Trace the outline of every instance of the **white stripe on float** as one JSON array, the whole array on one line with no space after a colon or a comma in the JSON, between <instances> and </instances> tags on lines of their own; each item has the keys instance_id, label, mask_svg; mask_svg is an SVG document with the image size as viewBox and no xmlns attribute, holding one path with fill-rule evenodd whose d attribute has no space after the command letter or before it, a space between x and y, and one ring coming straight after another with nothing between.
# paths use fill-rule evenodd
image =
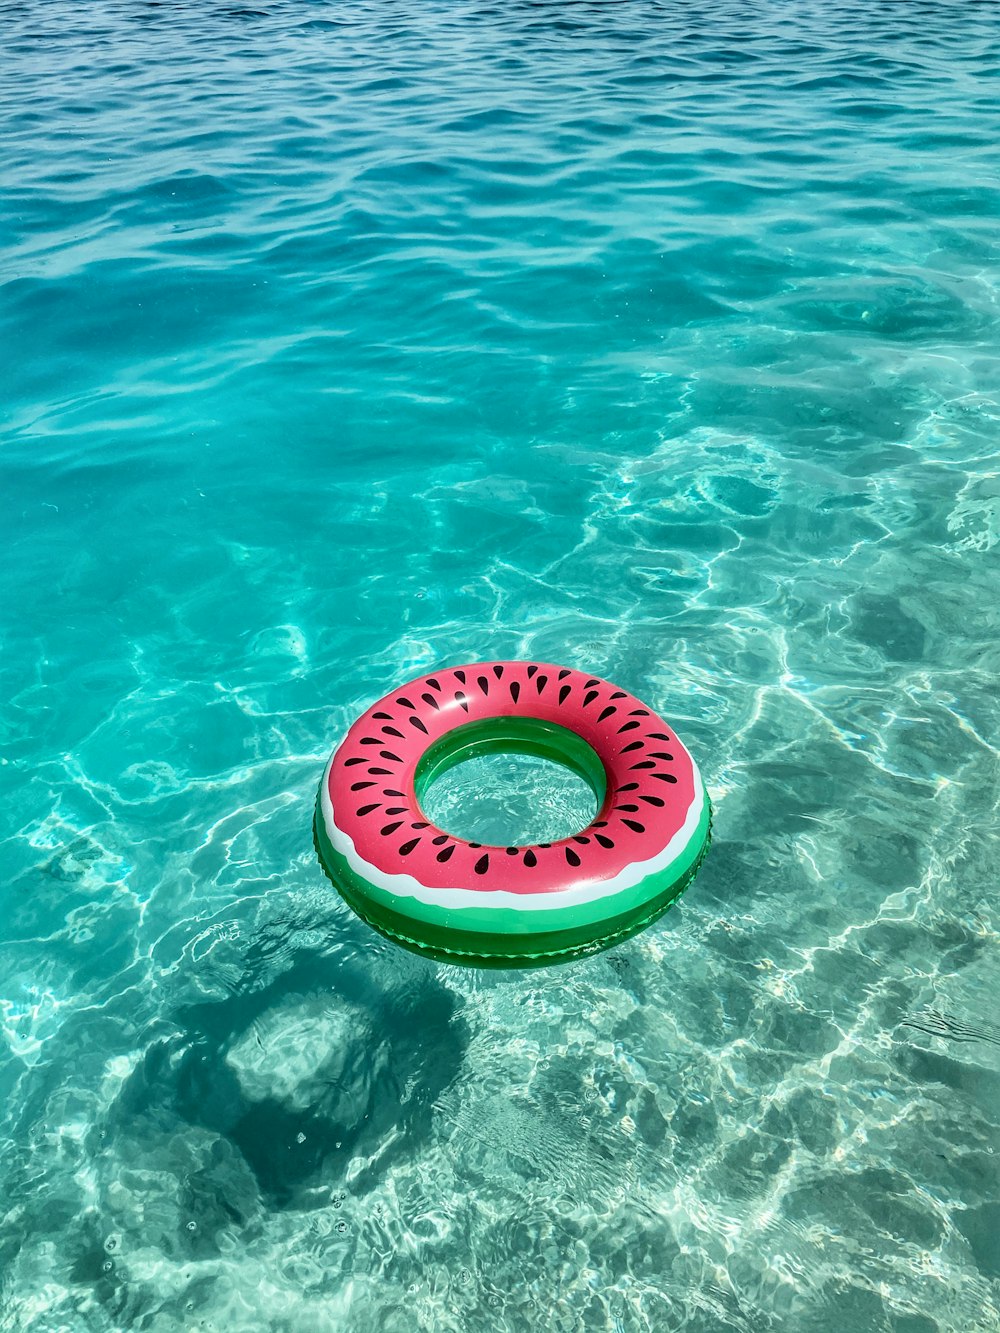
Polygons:
<instances>
[{"instance_id":1,"label":"white stripe on float","mask_svg":"<svg viewBox=\"0 0 1000 1333\"><path fill-rule=\"evenodd\" d=\"M426 905L450 908L513 908L525 911L555 909L589 903L636 885L646 877L663 869L682 852L701 820L705 803L705 790L695 761L688 756L692 766L695 793L682 825L660 852L645 861L630 864L612 878L584 881L561 890L521 893L498 889L431 888L409 874L385 872L367 862L357 849L351 837L337 826L329 793L329 777L333 756L326 767L321 789L321 806L327 835L335 850L343 855L354 872L387 892L414 899Z\"/></svg>"}]
</instances>

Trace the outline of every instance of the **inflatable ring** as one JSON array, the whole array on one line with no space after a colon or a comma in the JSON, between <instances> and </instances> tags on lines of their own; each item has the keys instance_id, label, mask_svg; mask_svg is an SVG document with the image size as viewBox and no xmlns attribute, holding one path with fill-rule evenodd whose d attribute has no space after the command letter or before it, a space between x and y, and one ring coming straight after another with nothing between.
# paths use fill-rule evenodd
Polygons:
<instances>
[{"instance_id":1,"label":"inflatable ring","mask_svg":"<svg viewBox=\"0 0 1000 1333\"><path fill-rule=\"evenodd\" d=\"M403 945L439 959L483 967L530 966L572 959L610 946L636 933L666 910L693 878L710 843L710 802L696 765L671 728L630 693L574 669L536 663L499 661L449 668L418 679L382 698L355 722L330 760L321 784L314 827L317 851L324 870L349 906L376 930ZM552 843L503 847L462 840L427 820L420 799L436 777L456 763L480 754L500 751L530 754L559 762L587 780L599 805L594 820L577 834Z\"/></svg>"}]
</instances>

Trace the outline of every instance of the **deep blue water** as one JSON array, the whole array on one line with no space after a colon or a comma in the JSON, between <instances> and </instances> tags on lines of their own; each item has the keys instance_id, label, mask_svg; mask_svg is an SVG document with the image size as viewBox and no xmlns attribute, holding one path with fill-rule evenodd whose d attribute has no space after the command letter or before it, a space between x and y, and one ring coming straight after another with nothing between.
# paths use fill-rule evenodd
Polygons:
<instances>
[{"instance_id":1,"label":"deep blue water","mask_svg":"<svg viewBox=\"0 0 1000 1333\"><path fill-rule=\"evenodd\" d=\"M1000 520L1000 6L988 0L636 0L632 3L137 3L0 3L2 444L0 466L0 1328L44 1333L213 1329L233 1333L994 1333L1000 1326L1000 913L997 902ZM387 689L432 666L497 656L566 662L631 688L675 723L702 766L716 806L716 842L695 885L659 925L605 956L558 970L507 976L460 971L406 955L373 936L333 897L311 850L311 804L325 757L354 716ZM499 781L508 818L560 817L574 797L525 770L466 775L480 799Z\"/></svg>"}]
</instances>

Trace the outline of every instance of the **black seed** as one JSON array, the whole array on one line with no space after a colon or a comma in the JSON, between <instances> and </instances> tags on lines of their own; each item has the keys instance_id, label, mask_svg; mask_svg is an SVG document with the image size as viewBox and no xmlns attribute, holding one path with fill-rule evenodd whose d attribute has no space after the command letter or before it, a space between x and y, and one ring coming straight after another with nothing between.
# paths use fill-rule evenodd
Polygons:
<instances>
[{"instance_id":1,"label":"black seed","mask_svg":"<svg viewBox=\"0 0 1000 1333\"><path fill-rule=\"evenodd\" d=\"M603 847L607 849L611 849L615 846L613 840L601 834L596 834L595 837L596 841Z\"/></svg>"},{"instance_id":2,"label":"black seed","mask_svg":"<svg viewBox=\"0 0 1000 1333\"><path fill-rule=\"evenodd\" d=\"M643 748L643 742L638 740L629 743L623 747L621 753L624 754Z\"/></svg>"},{"instance_id":3,"label":"black seed","mask_svg":"<svg viewBox=\"0 0 1000 1333\"><path fill-rule=\"evenodd\" d=\"M483 845L478 842L470 842L469 845L471 848L478 849Z\"/></svg>"},{"instance_id":4,"label":"black seed","mask_svg":"<svg viewBox=\"0 0 1000 1333\"><path fill-rule=\"evenodd\" d=\"M655 760L645 760L630 766L630 770L634 771L636 770L656 768Z\"/></svg>"},{"instance_id":5,"label":"black seed","mask_svg":"<svg viewBox=\"0 0 1000 1333\"><path fill-rule=\"evenodd\" d=\"M484 695L488 695L489 689L488 678L484 676L479 676L477 679L478 684Z\"/></svg>"},{"instance_id":6,"label":"black seed","mask_svg":"<svg viewBox=\"0 0 1000 1333\"><path fill-rule=\"evenodd\" d=\"M607 821L600 820L598 821L594 821L591 826L593 828L603 828L607 826Z\"/></svg>"},{"instance_id":7,"label":"black seed","mask_svg":"<svg viewBox=\"0 0 1000 1333\"><path fill-rule=\"evenodd\" d=\"M622 822L624 824L629 828L638 833L645 833L645 826L631 819L623 819Z\"/></svg>"},{"instance_id":8,"label":"black seed","mask_svg":"<svg viewBox=\"0 0 1000 1333\"><path fill-rule=\"evenodd\" d=\"M434 689L440 692L442 687L439 682L436 678L427 678L427 684Z\"/></svg>"},{"instance_id":9,"label":"black seed","mask_svg":"<svg viewBox=\"0 0 1000 1333\"><path fill-rule=\"evenodd\" d=\"M609 696L613 700L627 697L625 691L616 691Z\"/></svg>"},{"instance_id":10,"label":"black seed","mask_svg":"<svg viewBox=\"0 0 1000 1333\"><path fill-rule=\"evenodd\" d=\"M510 693L514 702L517 703L520 691L520 686L518 682L515 681L510 683Z\"/></svg>"},{"instance_id":11,"label":"black seed","mask_svg":"<svg viewBox=\"0 0 1000 1333\"><path fill-rule=\"evenodd\" d=\"M392 770L387 769L380 767L371 767L367 770L369 774L377 776L392 776Z\"/></svg>"},{"instance_id":12,"label":"black seed","mask_svg":"<svg viewBox=\"0 0 1000 1333\"><path fill-rule=\"evenodd\" d=\"M558 674L558 680L563 680L571 673L569 669L561 669Z\"/></svg>"},{"instance_id":13,"label":"black seed","mask_svg":"<svg viewBox=\"0 0 1000 1333\"><path fill-rule=\"evenodd\" d=\"M350 788L351 791L359 791L377 785L371 781L364 781L352 784Z\"/></svg>"},{"instance_id":14,"label":"black seed","mask_svg":"<svg viewBox=\"0 0 1000 1333\"><path fill-rule=\"evenodd\" d=\"M403 739L403 734L399 730L392 726L387 725L382 727L383 734L391 735L398 738Z\"/></svg>"},{"instance_id":15,"label":"black seed","mask_svg":"<svg viewBox=\"0 0 1000 1333\"><path fill-rule=\"evenodd\" d=\"M661 733L650 733L650 738L659 740L668 741L672 738L667 734Z\"/></svg>"},{"instance_id":16,"label":"black seed","mask_svg":"<svg viewBox=\"0 0 1000 1333\"><path fill-rule=\"evenodd\" d=\"M392 715L380 711L372 714L373 719L388 721L392 721Z\"/></svg>"},{"instance_id":17,"label":"black seed","mask_svg":"<svg viewBox=\"0 0 1000 1333\"><path fill-rule=\"evenodd\" d=\"M574 835L572 840L579 844L584 845L589 844L590 838L583 835Z\"/></svg>"},{"instance_id":18,"label":"black seed","mask_svg":"<svg viewBox=\"0 0 1000 1333\"><path fill-rule=\"evenodd\" d=\"M648 710L641 708L630 711L629 716L649 716Z\"/></svg>"},{"instance_id":19,"label":"black seed","mask_svg":"<svg viewBox=\"0 0 1000 1333\"><path fill-rule=\"evenodd\" d=\"M594 678L589 680L585 682L584 688L589 689L594 686L598 686L602 683L598 679Z\"/></svg>"},{"instance_id":20,"label":"black seed","mask_svg":"<svg viewBox=\"0 0 1000 1333\"><path fill-rule=\"evenodd\" d=\"M571 692L571 687L568 685L563 685L559 691L559 704L562 705L565 701L565 700Z\"/></svg>"},{"instance_id":21,"label":"black seed","mask_svg":"<svg viewBox=\"0 0 1000 1333\"><path fill-rule=\"evenodd\" d=\"M622 734L636 728L640 725L638 722L633 720L634 721L628 721L618 728L618 734Z\"/></svg>"},{"instance_id":22,"label":"black seed","mask_svg":"<svg viewBox=\"0 0 1000 1333\"><path fill-rule=\"evenodd\" d=\"M604 708L598 717L598 722L600 722L612 715L617 711L614 705L609 705L605 708Z\"/></svg>"},{"instance_id":23,"label":"black seed","mask_svg":"<svg viewBox=\"0 0 1000 1333\"><path fill-rule=\"evenodd\" d=\"M364 757L353 757L355 758L350 758L345 761L345 766L353 766L365 762Z\"/></svg>"},{"instance_id":24,"label":"black seed","mask_svg":"<svg viewBox=\"0 0 1000 1333\"><path fill-rule=\"evenodd\" d=\"M598 691L594 690L590 690L585 696L583 702L584 707L588 706L598 695Z\"/></svg>"},{"instance_id":25,"label":"black seed","mask_svg":"<svg viewBox=\"0 0 1000 1333\"><path fill-rule=\"evenodd\" d=\"M546 849L550 848L552 844L548 843L540 843L537 845L541 848Z\"/></svg>"},{"instance_id":26,"label":"black seed","mask_svg":"<svg viewBox=\"0 0 1000 1333\"><path fill-rule=\"evenodd\" d=\"M417 837L406 842L399 847L399 854L402 856L406 856L410 854L418 844L421 838Z\"/></svg>"},{"instance_id":27,"label":"black seed","mask_svg":"<svg viewBox=\"0 0 1000 1333\"><path fill-rule=\"evenodd\" d=\"M537 690L540 696L548 682L548 677L544 674L539 676L536 682Z\"/></svg>"},{"instance_id":28,"label":"black seed","mask_svg":"<svg viewBox=\"0 0 1000 1333\"><path fill-rule=\"evenodd\" d=\"M426 727L422 721L418 716L414 715L409 718L410 723L424 734L428 734Z\"/></svg>"},{"instance_id":29,"label":"black seed","mask_svg":"<svg viewBox=\"0 0 1000 1333\"><path fill-rule=\"evenodd\" d=\"M477 874L482 875L488 871L489 867L489 858L488 854L484 854L476 863L474 869Z\"/></svg>"},{"instance_id":30,"label":"black seed","mask_svg":"<svg viewBox=\"0 0 1000 1333\"><path fill-rule=\"evenodd\" d=\"M415 705L406 698L401 697L396 699L396 703L411 710L415 710Z\"/></svg>"},{"instance_id":31,"label":"black seed","mask_svg":"<svg viewBox=\"0 0 1000 1333\"><path fill-rule=\"evenodd\" d=\"M450 835L444 834L440 834L432 839L432 843L435 845L440 845L449 841Z\"/></svg>"},{"instance_id":32,"label":"black seed","mask_svg":"<svg viewBox=\"0 0 1000 1333\"><path fill-rule=\"evenodd\" d=\"M627 784L621 785L618 789L619 792L626 792L636 790L640 784L634 781Z\"/></svg>"},{"instance_id":33,"label":"black seed","mask_svg":"<svg viewBox=\"0 0 1000 1333\"><path fill-rule=\"evenodd\" d=\"M455 697L456 700L467 714L469 710L469 707L466 696L462 691L457 691Z\"/></svg>"},{"instance_id":34,"label":"black seed","mask_svg":"<svg viewBox=\"0 0 1000 1333\"><path fill-rule=\"evenodd\" d=\"M439 706L436 700L432 695L426 693L421 696L424 702L438 710Z\"/></svg>"},{"instance_id":35,"label":"black seed","mask_svg":"<svg viewBox=\"0 0 1000 1333\"><path fill-rule=\"evenodd\" d=\"M500 664L495 664L492 669L497 680L499 680L502 678L504 667Z\"/></svg>"},{"instance_id":36,"label":"black seed","mask_svg":"<svg viewBox=\"0 0 1000 1333\"><path fill-rule=\"evenodd\" d=\"M401 763L401 759L393 753L387 750L382 750L380 753L380 757L390 762Z\"/></svg>"},{"instance_id":37,"label":"black seed","mask_svg":"<svg viewBox=\"0 0 1000 1333\"><path fill-rule=\"evenodd\" d=\"M538 669L538 665L529 665L527 668L527 674L529 681L537 673Z\"/></svg>"},{"instance_id":38,"label":"black seed","mask_svg":"<svg viewBox=\"0 0 1000 1333\"><path fill-rule=\"evenodd\" d=\"M517 855L520 849L516 846L509 846L505 849L507 855Z\"/></svg>"},{"instance_id":39,"label":"black seed","mask_svg":"<svg viewBox=\"0 0 1000 1333\"><path fill-rule=\"evenodd\" d=\"M530 849L525 851L523 859L523 864L529 868L535 867L537 863L537 858L534 853Z\"/></svg>"},{"instance_id":40,"label":"black seed","mask_svg":"<svg viewBox=\"0 0 1000 1333\"><path fill-rule=\"evenodd\" d=\"M671 774L654 773L651 776L663 781L673 784L677 782L677 777Z\"/></svg>"},{"instance_id":41,"label":"black seed","mask_svg":"<svg viewBox=\"0 0 1000 1333\"><path fill-rule=\"evenodd\" d=\"M649 795L640 795L639 799L655 807L662 807L666 804L661 798Z\"/></svg>"},{"instance_id":42,"label":"black seed","mask_svg":"<svg viewBox=\"0 0 1000 1333\"><path fill-rule=\"evenodd\" d=\"M418 822L411 822L410 828L417 830L421 830L431 826L425 821L420 821Z\"/></svg>"},{"instance_id":43,"label":"black seed","mask_svg":"<svg viewBox=\"0 0 1000 1333\"><path fill-rule=\"evenodd\" d=\"M651 752L651 757L671 761L673 760L673 754L662 752Z\"/></svg>"},{"instance_id":44,"label":"black seed","mask_svg":"<svg viewBox=\"0 0 1000 1333\"><path fill-rule=\"evenodd\" d=\"M386 807L386 814L390 816L407 813L407 807L401 807L395 806L395 807Z\"/></svg>"},{"instance_id":45,"label":"black seed","mask_svg":"<svg viewBox=\"0 0 1000 1333\"><path fill-rule=\"evenodd\" d=\"M368 745L383 744L384 742L379 738L375 738L365 737L360 740L360 745Z\"/></svg>"},{"instance_id":46,"label":"black seed","mask_svg":"<svg viewBox=\"0 0 1000 1333\"><path fill-rule=\"evenodd\" d=\"M577 853L570 848L565 848L565 857L570 866L577 867L581 864L581 859Z\"/></svg>"},{"instance_id":47,"label":"black seed","mask_svg":"<svg viewBox=\"0 0 1000 1333\"><path fill-rule=\"evenodd\" d=\"M455 846L453 843L452 845L445 847L437 853L436 858L438 862L445 862L451 857L455 850ZM439 840L435 838L434 842L437 843Z\"/></svg>"},{"instance_id":48,"label":"black seed","mask_svg":"<svg viewBox=\"0 0 1000 1333\"><path fill-rule=\"evenodd\" d=\"M400 791L392 789L383 789L383 794L389 797L404 798L404 793Z\"/></svg>"},{"instance_id":49,"label":"black seed","mask_svg":"<svg viewBox=\"0 0 1000 1333\"><path fill-rule=\"evenodd\" d=\"M639 807L634 804L625 804L613 807L614 810L619 812L634 813L638 811Z\"/></svg>"},{"instance_id":50,"label":"black seed","mask_svg":"<svg viewBox=\"0 0 1000 1333\"><path fill-rule=\"evenodd\" d=\"M456 677L462 685L466 685L466 675L464 670L456 670L454 673Z\"/></svg>"},{"instance_id":51,"label":"black seed","mask_svg":"<svg viewBox=\"0 0 1000 1333\"><path fill-rule=\"evenodd\" d=\"M382 836L389 836L401 826L401 821L395 821L381 828L380 832Z\"/></svg>"},{"instance_id":52,"label":"black seed","mask_svg":"<svg viewBox=\"0 0 1000 1333\"><path fill-rule=\"evenodd\" d=\"M371 803L363 806L358 809L357 813L360 817L368 814L375 810L380 808L380 803Z\"/></svg>"}]
</instances>

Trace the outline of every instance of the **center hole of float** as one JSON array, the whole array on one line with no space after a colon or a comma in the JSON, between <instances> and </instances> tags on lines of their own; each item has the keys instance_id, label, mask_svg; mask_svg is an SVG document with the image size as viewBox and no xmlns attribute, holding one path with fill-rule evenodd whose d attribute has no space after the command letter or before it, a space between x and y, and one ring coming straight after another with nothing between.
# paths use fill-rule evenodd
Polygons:
<instances>
[{"instance_id":1,"label":"center hole of float","mask_svg":"<svg viewBox=\"0 0 1000 1333\"><path fill-rule=\"evenodd\" d=\"M579 832L591 822L603 801L606 789L606 774L600 758L587 743L564 727L522 718L504 718L463 725L443 737L424 754L415 774L417 797L428 820L457 837L494 846L518 846L556 841Z\"/></svg>"}]
</instances>

